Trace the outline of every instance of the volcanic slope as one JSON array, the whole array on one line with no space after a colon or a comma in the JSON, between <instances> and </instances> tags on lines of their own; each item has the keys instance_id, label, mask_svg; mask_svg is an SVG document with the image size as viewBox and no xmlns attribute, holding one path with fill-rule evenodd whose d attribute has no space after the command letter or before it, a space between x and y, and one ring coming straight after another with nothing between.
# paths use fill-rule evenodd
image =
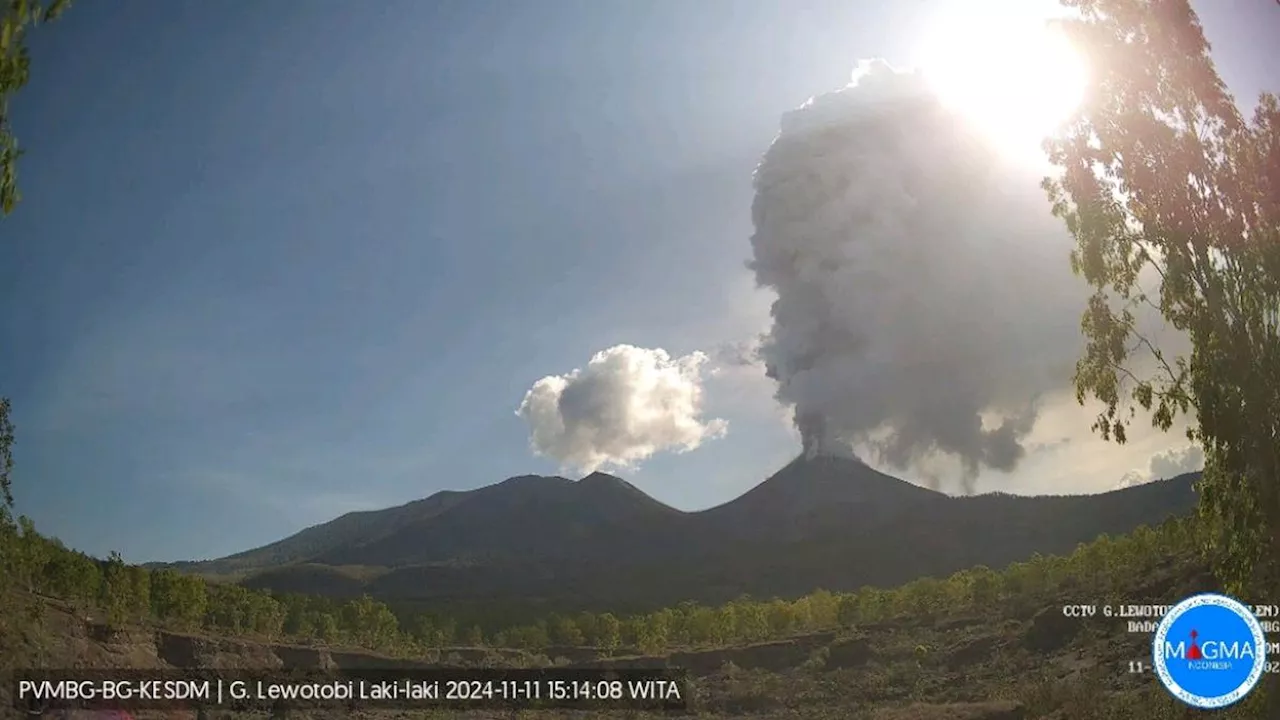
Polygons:
<instances>
[{"instance_id":1,"label":"volcanic slope","mask_svg":"<svg viewBox=\"0 0 1280 720\"><path fill-rule=\"evenodd\" d=\"M890 586L983 564L995 568L1036 554L1063 553L1102 534L1120 534L1194 509L1196 473L1096 495L1023 497L998 494L954 498L883 474L851 458L820 457L797 459L738 499L708 510L686 513L662 504L620 478L597 472L576 482L562 477L523 476L471 491L438 493L425 499L381 511L352 513L261 548L213 561L178 564L181 569L211 575L238 574L249 587L342 596L365 592L388 601L412 601L421 605L498 602L570 609L638 611L687 600L718 603L739 596L795 596L819 587L846 591L865 585Z\"/></svg>"}]
</instances>

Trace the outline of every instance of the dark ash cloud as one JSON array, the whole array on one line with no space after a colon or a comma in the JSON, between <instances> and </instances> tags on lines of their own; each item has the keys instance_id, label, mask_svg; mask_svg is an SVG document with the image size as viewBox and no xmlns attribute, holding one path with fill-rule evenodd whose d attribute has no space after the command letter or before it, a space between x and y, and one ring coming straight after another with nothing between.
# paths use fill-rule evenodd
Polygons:
<instances>
[{"instance_id":1,"label":"dark ash cloud","mask_svg":"<svg viewBox=\"0 0 1280 720\"><path fill-rule=\"evenodd\" d=\"M782 130L755 171L751 268L760 286L773 291L772 326L758 350L770 377L778 381L776 399L791 407L807 453L846 452L851 445L871 449L881 461L900 469L917 468L922 460L946 455L961 462L966 489L983 468L1011 472L1026 454L1025 440L1038 419L1038 399L1067 385L1080 346L1079 317L1088 290L1071 275L1067 258L1072 242L1050 213L1033 168L1015 169L968 126L944 109L916 73L901 73L880 62L865 64L851 86L817 98L783 117Z\"/></svg>"}]
</instances>

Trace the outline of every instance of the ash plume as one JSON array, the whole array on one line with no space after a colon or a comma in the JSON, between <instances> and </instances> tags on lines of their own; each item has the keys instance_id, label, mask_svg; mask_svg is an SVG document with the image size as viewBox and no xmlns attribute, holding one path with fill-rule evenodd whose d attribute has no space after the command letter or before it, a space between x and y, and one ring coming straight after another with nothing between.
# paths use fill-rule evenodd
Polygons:
<instances>
[{"instance_id":1,"label":"ash plume","mask_svg":"<svg viewBox=\"0 0 1280 720\"><path fill-rule=\"evenodd\" d=\"M882 62L863 64L850 87L818 97L782 118L780 133L755 170L751 267L760 286L776 292L771 326L758 351L769 376L778 382L777 400L792 407L806 455L846 453L854 446L904 470L928 458L949 457L957 462L966 491L983 468L1011 471L1027 452L1023 442L1036 422L1039 396L1066 387L1079 342L1078 320L1084 291L1074 283L1066 260L1071 241L1052 219L1034 173L1014 174L973 129L943 108L918 74L898 72Z\"/></svg>"}]
</instances>

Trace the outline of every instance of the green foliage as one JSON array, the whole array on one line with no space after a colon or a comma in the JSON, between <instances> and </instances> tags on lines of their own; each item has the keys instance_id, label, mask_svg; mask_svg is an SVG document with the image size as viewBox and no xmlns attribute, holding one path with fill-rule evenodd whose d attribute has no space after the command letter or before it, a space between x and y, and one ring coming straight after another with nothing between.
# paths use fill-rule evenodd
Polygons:
<instances>
[{"instance_id":1,"label":"green foliage","mask_svg":"<svg viewBox=\"0 0 1280 720\"><path fill-rule=\"evenodd\" d=\"M11 404L7 398L0 398L0 506L7 509L12 509L13 503L11 480L11 475L13 467L13 446L15 442L14 427L11 421Z\"/></svg>"},{"instance_id":2,"label":"green foliage","mask_svg":"<svg viewBox=\"0 0 1280 720\"><path fill-rule=\"evenodd\" d=\"M151 607L153 616L159 620L185 628L198 627L208 611L209 596L205 581L197 577L180 574L173 570L163 569L151 573Z\"/></svg>"},{"instance_id":3,"label":"green foliage","mask_svg":"<svg viewBox=\"0 0 1280 720\"><path fill-rule=\"evenodd\" d=\"M447 626L441 623L434 617L425 614L417 618L415 625L410 631L414 640L423 648L441 648L451 643L453 632L452 623Z\"/></svg>"},{"instance_id":4,"label":"green foliage","mask_svg":"<svg viewBox=\"0 0 1280 720\"><path fill-rule=\"evenodd\" d=\"M208 584L206 594L205 626L233 634L254 635L273 638L281 634L285 618L285 613L280 602L268 593L253 591L237 585L223 584Z\"/></svg>"},{"instance_id":5,"label":"green foliage","mask_svg":"<svg viewBox=\"0 0 1280 720\"><path fill-rule=\"evenodd\" d=\"M9 111L11 97L28 82L30 75L30 56L25 42L27 29L54 19L69 6L71 0L52 0L48 5L38 0L0 0L0 213L8 215L19 201L16 165L21 152L11 127ZM0 594L25 583L28 591L32 590L47 564L56 558L61 563L63 558L49 551L48 541L36 534L29 521L24 518L15 524L11 511L13 506L12 483L14 428L11 418L11 405L8 399L0 397ZM74 582L63 588L67 594L78 596L83 589ZM60 564L57 571L66 572L65 564Z\"/></svg>"},{"instance_id":6,"label":"green foliage","mask_svg":"<svg viewBox=\"0 0 1280 720\"><path fill-rule=\"evenodd\" d=\"M547 647L550 642L544 623L536 623L534 624L514 627L507 630L505 635L507 646L530 650Z\"/></svg>"},{"instance_id":7,"label":"green foliage","mask_svg":"<svg viewBox=\"0 0 1280 720\"><path fill-rule=\"evenodd\" d=\"M50 542L50 555L45 568L44 582L42 589L51 595L63 598L82 609L92 607L97 600L99 589L103 582L103 572L98 562L85 554L69 550L56 540Z\"/></svg>"},{"instance_id":8,"label":"green foliage","mask_svg":"<svg viewBox=\"0 0 1280 720\"><path fill-rule=\"evenodd\" d=\"M596 644L607 652L612 653L617 649L621 641L621 625L618 619L611 613L604 613L598 617L596 624Z\"/></svg>"},{"instance_id":9,"label":"green foliage","mask_svg":"<svg viewBox=\"0 0 1280 720\"><path fill-rule=\"evenodd\" d=\"M554 614L547 619L552 644L567 646L581 646L585 641L585 636L582 630L572 618Z\"/></svg>"},{"instance_id":10,"label":"green foliage","mask_svg":"<svg viewBox=\"0 0 1280 720\"><path fill-rule=\"evenodd\" d=\"M7 215L13 210L20 198L17 186L16 169L17 160L22 153L12 132L9 116L9 104L11 97L27 84L30 76L30 58L25 42L27 30L40 24L53 20L70 5L70 0L54 0L46 4L39 0L2 0L4 4L0 21L0 211Z\"/></svg>"},{"instance_id":11,"label":"green foliage","mask_svg":"<svg viewBox=\"0 0 1280 720\"><path fill-rule=\"evenodd\" d=\"M462 643L469 647L478 647L484 644L484 632L480 629L480 625L471 625L462 636Z\"/></svg>"},{"instance_id":12,"label":"green foliage","mask_svg":"<svg viewBox=\"0 0 1280 720\"><path fill-rule=\"evenodd\" d=\"M1127 428L1141 409L1158 429L1169 430L1180 415L1189 415L1189 438L1202 444L1207 458L1200 503L1213 556L1230 589L1243 594L1271 593L1280 588L1280 351L1280 214L1274 168L1280 165L1280 105L1273 94L1263 94L1251 119L1244 118L1216 71L1200 25L1187 0L1063 0L1080 14L1062 26L1091 60L1091 86L1078 116L1045 147L1062 174L1043 183L1055 210L1077 241L1071 267L1095 289L1081 322L1088 343L1074 376L1078 399L1095 398L1105 405L1094 426L1104 438L1125 442ZM1190 340L1190 353L1172 356L1138 323L1138 310L1149 307Z\"/></svg>"},{"instance_id":13,"label":"green foliage","mask_svg":"<svg viewBox=\"0 0 1280 720\"><path fill-rule=\"evenodd\" d=\"M754 642L844 626L867 625L925 613L986 612L993 604L1048 603L1074 588L1088 587L1091 597L1112 592L1165 558L1186 556L1197 548L1199 518L1170 520L1155 528L1140 527L1127 537L1100 537L1064 557L1037 556L997 572L983 566L964 570L945 578L927 578L893 589L868 587L846 594L820 590L795 600L740 598L717 608L686 602L657 611L620 618L609 612L550 616L544 621L502 629L490 635L491 645L539 651L554 645L593 646L607 653L636 651L655 654L681 647L703 647ZM100 562L40 535L27 519L0 524L0 581L17 580L11 587L61 597L83 607L101 611L112 627L142 621L188 630L200 628L221 634L363 647L384 652L417 655L458 645L483 646L485 634L478 624L459 631L451 618L423 614L402 625L388 606L367 596L344 602L317 596L271 594L165 569L153 570L126 564L116 552Z\"/></svg>"},{"instance_id":14,"label":"green foliage","mask_svg":"<svg viewBox=\"0 0 1280 720\"><path fill-rule=\"evenodd\" d=\"M103 579L99 594L99 603L105 612L108 625L117 628L125 624L129 617L132 604L129 594L132 588L125 563L119 554L113 551L103 565L102 575Z\"/></svg>"},{"instance_id":15,"label":"green foliage","mask_svg":"<svg viewBox=\"0 0 1280 720\"><path fill-rule=\"evenodd\" d=\"M393 647L398 639L399 630L397 619L386 605L376 601L366 594L355 600L350 601L343 606L340 613L341 625L348 633L354 643L367 647L377 649L387 649Z\"/></svg>"},{"instance_id":16,"label":"green foliage","mask_svg":"<svg viewBox=\"0 0 1280 720\"><path fill-rule=\"evenodd\" d=\"M1194 517L1168 521L1157 528L1143 526L1123 538L1102 536L1092 543L1081 544L1072 554L1064 557L1038 555L997 572L984 566L967 569L946 578L925 578L894 589L866 587L851 593L837 594L822 590L794 600L772 599L760 602L744 597L714 609L689 602L650 613L619 618L610 613L581 613L573 617L552 615L543 623L510 627L494 634L494 645L539 649L544 641L554 645L588 645L612 654L622 649L656 654L677 647L709 647L784 638L801 633L894 620L906 616L963 612L984 612L996 603L1039 605L1072 588L1088 587L1092 595L1118 595L1132 575L1143 572L1163 558L1193 555L1198 548Z\"/></svg>"},{"instance_id":17,"label":"green foliage","mask_svg":"<svg viewBox=\"0 0 1280 720\"><path fill-rule=\"evenodd\" d=\"M51 556L51 549L48 542L36 532L32 522L27 516L20 516L18 520L19 536L16 540L16 546L12 555L11 571L14 578L19 580L30 591L34 591Z\"/></svg>"},{"instance_id":18,"label":"green foliage","mask_svg":"<svg viewBox=\"0 0 1280 720\"><path fill-rule=\"evenodd\" d=\"M316 638L327 643L336 643L341 642L343 635L337 619L334 615L327 613L323 613L316 616L316 624L315 628Z\"/></svg>"}]
</instances>

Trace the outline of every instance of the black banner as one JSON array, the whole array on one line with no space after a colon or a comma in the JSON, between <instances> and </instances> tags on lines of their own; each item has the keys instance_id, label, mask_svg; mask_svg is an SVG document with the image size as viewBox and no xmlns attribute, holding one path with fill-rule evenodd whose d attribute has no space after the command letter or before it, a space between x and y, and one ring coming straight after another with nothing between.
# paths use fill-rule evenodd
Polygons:
<instances>
[{"instance_id":1,"label":"black banner","mask_svg":"<svg viewBox=\"0 0 1280 720\"><path fill-rule=\"evenodd\" d=\"M259 710L279 708L379 709L448 709L523 708L683 710L688 708L688 677L686 671L666 668L605 670L552 668L545 669L281 670L33 670L16 673L13 696L18 709L34 714L57 709L187 709L201 706L234 710Z\"/></svg>"}]
</instances>

